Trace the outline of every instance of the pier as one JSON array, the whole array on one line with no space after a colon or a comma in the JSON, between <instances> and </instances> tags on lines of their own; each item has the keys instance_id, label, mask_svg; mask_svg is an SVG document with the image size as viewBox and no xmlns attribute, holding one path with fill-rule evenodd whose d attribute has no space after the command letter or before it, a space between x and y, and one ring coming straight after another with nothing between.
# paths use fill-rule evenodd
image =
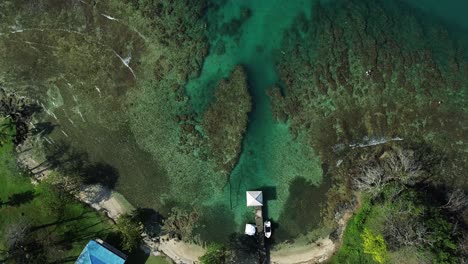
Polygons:
<instances>
[{"instance_id":1,"label":"pier","mask_svg":"<svg viewBox=\"0 0 468 264\"><path fill-rule=\"evenodd\" d=\"M260 258L259 262L263 264L264 263L269 263L269 257L264 230L263 207L263 195L262 191L247 191L246 196L247 194L247 207L254 207L255 225L256 230L257 240L259 244L260 254Z\"/></svg>"},{"instance_id":2,"label":"pier","mask_svg":"<svg viewBox=\"0 0 468 264\"><path fill-rule=\"evenodd\" d=\"M263 235L264 230L264 226L263 213L262 207L258 206L256 207L255 208L255 221L257 232L258 233L262 235Z\"/></svg>"}]
</instances>

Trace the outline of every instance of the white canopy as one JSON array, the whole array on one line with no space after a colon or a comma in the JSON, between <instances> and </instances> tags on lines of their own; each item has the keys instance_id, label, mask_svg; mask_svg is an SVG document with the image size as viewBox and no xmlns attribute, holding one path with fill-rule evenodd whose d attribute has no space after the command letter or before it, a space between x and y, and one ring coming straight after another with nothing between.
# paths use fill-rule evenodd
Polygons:
<instances>
[{"instance_id":1,"label":"white canopy","mask_svg":"<svg viewBox=\"0 0 468 264\"><path fill-rule=\"evenodd\" d=\"M262 191L247 191L246 196L247 194L247 206L262 206L263 204L263 196Z\"/></svg>"},{"instance_id":2,"label":"white canopy","mask_svg":"<svg viewBox=\"0 0 468 264\"><path fill-rule=\"evenodd\" d=\"M250 224L246 224L245 230L245 234L246 234L250 236L251 236L255 235L256 231L256 227L254 225Z\"/></svg>"}]
</instances>

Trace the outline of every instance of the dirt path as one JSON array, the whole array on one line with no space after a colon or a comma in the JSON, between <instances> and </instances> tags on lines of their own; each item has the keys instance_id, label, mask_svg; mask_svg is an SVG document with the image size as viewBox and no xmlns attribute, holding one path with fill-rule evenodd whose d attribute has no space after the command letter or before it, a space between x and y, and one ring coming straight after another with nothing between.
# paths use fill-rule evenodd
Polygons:
<instances>
[{"instance_id":1,"label":"dirt path","mask_svg":"<svg viewBox=\"0 0 468 264\"><path fill-rule=\"evenodd\" d=\"M300 246L294 245L275 251L271 251L271 263L276 264L282 264L317 263L321 263L325 261L330 258L333 254L336 246L331 239L328 238L324 239L319 239L314 243L310 245Z\"/></svg>"},{"instance_id":2,"label":"dirt path","mask_svg":"<svg viewBox=\"0 0 468 264\"><path fill-rule=\"evenodd\" d=\"M166 241L162 241L166 239L162 239L159 246L159 250L172 259L176 263L184 263L188 264L199 263L198 259L206 252L204 248L198 246L177 241L173 240Z\"/></svg>"},{"instance_id":3,"label":"dirt path","mask_svg":"<svg viewBox=\"0 0 468 264\"><path fill-rule=\"evenodd\" d=\"M97 184L95 185L87 185L83 186L77 196L79 200L89 205L93 208L97 210L101 210L105 211L108 217L116 221L120 215L134 211L134 207L129 204L122 195L109 189L109 188Z\"/></svg>"}]
</instances>

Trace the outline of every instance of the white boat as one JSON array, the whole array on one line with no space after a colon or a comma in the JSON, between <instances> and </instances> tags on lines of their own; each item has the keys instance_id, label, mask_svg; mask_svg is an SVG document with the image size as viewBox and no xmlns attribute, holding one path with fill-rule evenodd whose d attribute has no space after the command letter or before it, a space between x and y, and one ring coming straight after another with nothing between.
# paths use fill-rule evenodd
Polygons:
<instances>
[{"instance_id":1,"label":"white boat","mask_svg":"<svg viewBox=\"0 0 468 264\"><path fill-rule=\"evenodd\" d=\"M271 236L272 231L271 228L271 222L267 220L267 221L264 222L264 229L265 237L270 238Z\"/></svg>"}]
</instances>

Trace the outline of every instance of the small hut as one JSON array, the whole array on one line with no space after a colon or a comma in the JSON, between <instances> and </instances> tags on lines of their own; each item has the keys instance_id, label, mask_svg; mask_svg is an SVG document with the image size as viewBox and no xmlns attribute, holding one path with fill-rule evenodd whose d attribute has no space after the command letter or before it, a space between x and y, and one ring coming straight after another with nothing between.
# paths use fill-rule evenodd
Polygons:
<instances>
[{"instance_id":1,"label":"small hut","mask_svg":"<svg viewBox=\"0 0 468 264\"><path fill-rule=\"evenodd\" d=\"M247 194L247 206L250 207L254 207L263 206L263 195L262 191L247 191L246 196Z\"/></svg>"},{"instance_id":2,"label":"small hut","mask_svg":"<svg viewBox=\"0 0 468 264\"><path fill-rule=\"evenodd\" d=\"M255 235L256 233L256 229L255 225L250 224L246 224L245 230L245 234L251 236Z\"/></svg>"},{"instance_id":3,"label":"small hut","mask_svg":"<svg viewBox=\"0 0 468 264\"><path fill-rule=\"evenodd\" d=\"M262 210L263 202L263 195L262 191L247 191L246 195L247 197L247 206L250 207L254 207L255 211L255 222L257 230L258 234L259 233L263 232L263 214Z\"/></svg>"}]
</instances>

